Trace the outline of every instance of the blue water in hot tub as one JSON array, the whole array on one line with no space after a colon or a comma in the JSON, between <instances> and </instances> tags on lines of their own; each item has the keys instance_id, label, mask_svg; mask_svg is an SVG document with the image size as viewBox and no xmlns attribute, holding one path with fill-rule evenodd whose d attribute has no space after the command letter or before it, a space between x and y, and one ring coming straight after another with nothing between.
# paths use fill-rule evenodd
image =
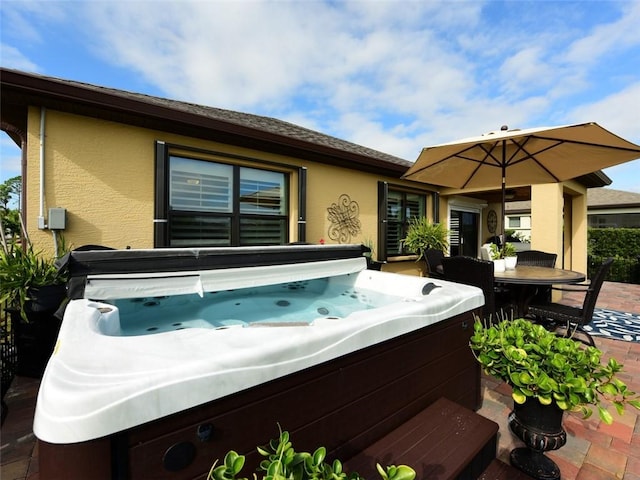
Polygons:
<instances>
[{"instance_id":1,"label":"blue water in hot tub","mask_svg":"<svg viewBox=\"0 0 640 480\"><path fill-rule=\"evenodd\" d=\"M153 334L187 328L223 328L257 326L269 324L292 325L307 325L317 318L343 318L356 311L376 308L399 299L383 294L355 288L348 283L338 281L333 277L280 284L226 291L204 293L204 297L194 294L117 300L113 302L119 309L121 335L128 336Z\"/></svg>"}]
</instances>

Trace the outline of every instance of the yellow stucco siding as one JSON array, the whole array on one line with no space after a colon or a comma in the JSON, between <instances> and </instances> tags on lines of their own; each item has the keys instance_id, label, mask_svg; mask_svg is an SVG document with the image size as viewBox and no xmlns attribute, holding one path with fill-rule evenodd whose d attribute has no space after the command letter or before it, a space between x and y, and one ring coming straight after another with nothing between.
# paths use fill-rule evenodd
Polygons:
<instances>
[{"instance_id":1,"label":"yellow stucco siding","mask_svg":"<svg viewBox=\"0 0 640 480\"><path fill-rule=\"evenodd\" d=\"M318 164L309 164L308 169L307 210L307 240L312 243L318 243L322 238L327 244L340 243L365 243L369 241L375 242L377 237L377 183L380 178L376 176L364 173L358 173L347 169ZM360 232L352 235L348 233L348 229L343 230L347 236L342 242L336 237L339 233L333 226L328 209L344 212L346 218L356 214ZM340 198L344 193L348 198Z\"/></svg>"},{"instance_id":2,"label":"yellow stucco siding","mask_svg":"<svg viewBox=\"0 0 640 480\"><path fill-rule=\"evenodd\" d=\"M155 159L156 141L177 146L173 152L208 160L282 171L289 175L289 241L298 241L298 168L307 168L306 217L306 241L312 243L366 243L377 252L378 224L378 181L388 181L390 188L405 187L411 190L421 190L427 198L426 216L431 217L432 210L429 187L360 171L179 135L137 127L47 109L45 113L44 150L45 184L43 202L45 221L50 207L61 207L67 210L67 225L64 234L67 245L74 248L87 244L105 245L117 248L150 248L154 247ZM585 188L573 182L532 186L533 239L532 248L559 253L558 265L581 271L586 269L586 223ZM29 111L26 155L27 165L26 177L27 231L38 251L53 252L53 242L50 230L39 229L40 197L40 133L41 110L33 106ZM474 203L481 210L480 245L489 237L484 216L489 208L500 209L498 204L485 205L470 194L441 189L440 202L440 221L448 226L449 209L456 201L456 192L465 204ZM385 265L384 270L415 274L422 270L421 264L409 260ZM352 219L351 230L336 230L329 211L333 206L337 211L335 215ZM567 212L566 223L562 220L563 206Z\"/></svg>"},{"instance_id":3,"label":"yellow stucco siding","mask_svg":"<svg viewBox=\"0 0 640 480\"><path fill-rule=\"evenodd\" d=\"M44 216L48 217L48 208L59 207L67 209L67 227L63 234L69 246L76 247L90 243L122 248L147 248L153 246L153 134L140 129L133 129L119 124L47 110L45 114L44 167L45 171ZM51 244L49 231L38 229L37 218L40 212L40 109L30 109L27 154L27 205L30 220L28 228L32 241L46 249Z\"/></svg>"},{"instance_id":4,"label":"yellow stucco siding","mask_svg":"<svg viewBox=\"0 0 640 480\"><path fill-rule=\"evenodd\" d=\"M376 249L378 221L378 181L386 180L395 185L403 185L402 181L353 170L199 139L140 128L51 110L45 112L44 166L45 170L44 217L48 217L48 209L52 207L66 208L67 214L67 227L63 233L68 246L75 248L87 244L97 244L120 248L152 248L154 244L154 183L155 141L185 147L184 153L199 158L283 171L289 174L290 241L297 241L298 209L298 167L307 167L307 209L306 242L317 243L322 239L327 243L369 243ZM40 250L53 252L52 232L37 228L40 205L40 108L31 108L29 114L27 149L27 189L28 232L32 241ZM353 214L360 225L345 238L331 238L332 224L328 210L332 205L355 208L357 202L358 209ZM348 206L341 203L341 194L349 195Z\"/></svg>"}]
</instances>

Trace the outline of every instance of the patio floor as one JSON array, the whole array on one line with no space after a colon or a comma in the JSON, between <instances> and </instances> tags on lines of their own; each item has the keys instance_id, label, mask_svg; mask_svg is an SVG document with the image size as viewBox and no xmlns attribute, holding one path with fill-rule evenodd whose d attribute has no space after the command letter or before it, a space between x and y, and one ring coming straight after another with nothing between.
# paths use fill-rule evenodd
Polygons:
<instances>
[{"instance_id":1,"label":"patio floor","mask_svg":"<svg viewBox=\"0 0 640 480\"><path fill-rule=\"evenodd\" d=\"M547 453L560 467L563 480L640 480L640 412L630 409L620 418L614 413L615 423L610 426L603 424L596 418L583 421L579 415L571 414L565 417L565 427L568 439L566 445L557 451ZM32 430L32 424L39 381L24 377L16 377L5 399L8 406L8 415L1 429L0 448L1 461L0 476L3 480L39 480L38 467L38 450ZM498 458L508 463L510 449L522 444L511 433L506 422L512 406L509 386L485 375L483 379L483 404L478 413L500 424ZM625 375L621 377L633 391L640 391L640 344L595 337L596 346L602 350L605 358L613 356L625 365ZM640 285L634 285L605 282L598 299L598 307L636 313L640 313ZM564 297L563 302L572 305L581 304L581 297L572 294Z\"/></svg>"}]
</instances>

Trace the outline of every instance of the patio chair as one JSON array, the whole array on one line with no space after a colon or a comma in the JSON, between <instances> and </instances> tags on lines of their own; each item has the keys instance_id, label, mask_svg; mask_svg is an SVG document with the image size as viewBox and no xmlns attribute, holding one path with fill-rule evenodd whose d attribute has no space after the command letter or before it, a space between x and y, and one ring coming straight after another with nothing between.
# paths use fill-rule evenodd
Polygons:
<instances>
[{"instance_id":1,"label":"patio chair","mask_svg":"<svg viewBox=\"0 0 640 480\"><path fill-rule=\"evenodd\" d=\"M526 251L517 252L517 265L540 266L554 268L558 254L545 252L537 250L528 250Z\"/></svg>"},{"instance_id":2,"label":"patio chair","mask_svg":"<svg viewBox=\"0 0 640 480\"><path fill-rule=\"evenodd\" d=\"M526 251L517 252L517 265L538 266L554 268L558 254L535 250L528 250ZM534 303L543 303L551 301L551 287L538 287L533 297L532 296Z\"/></svg>"},{"instance_id":3,"label":"patio chair","mask_svg":"<svg viewBox=\"0 0 640 480\"><path fill-rule=\"evenodd\" d=\"M451 257L446 257L442 259L444 279L450 281L478 287L482 289L485 299L485 303L483 311L485 318L498 320L503 315L508 315L511 309L511 305L507 296L502 294L502 291L497 289L494 280L494 267L492 262L465 256L455 256Z\"/></svg>"},{"instance_id":4,"label":"patio chair","mask_svg":"<svg viewBox=\"0 0 640 480\"><path fill-rule=\"evenodd\" d=\"M586 336L587 341L579 340L589 345L595 346L594 340L583 327L591 322L599 293L614 259L610 258L604 261L588 285L577 285L573 287L553 288L557 290L586 292L582 306L577 307L551 302L543 304L535 304L529 305L527 315L534 317L537 322L542 324L548 329L554 331L560 328L565 329L565 336L571 336L579 332Z\"/></svg>"},{"instance_id":5,"label":"patio chair","mask_svg":"<svg viewBox=\"0 0 640 480\"><path fill-rule=\"evenodd\" d=\"M427 249L424 253L424 257L427 264L428 272L429 277L436 278L444 278L443 272L442 261L445 256L443 251L436 249Z\"/></svg>"}]
</instances>

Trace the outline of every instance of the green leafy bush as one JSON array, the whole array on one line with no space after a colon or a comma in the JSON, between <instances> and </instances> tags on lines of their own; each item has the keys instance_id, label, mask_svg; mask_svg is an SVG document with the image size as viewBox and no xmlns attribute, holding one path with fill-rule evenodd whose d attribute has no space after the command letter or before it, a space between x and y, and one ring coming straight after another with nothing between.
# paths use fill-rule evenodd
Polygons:
<instances>
[{"instance_id":1,"label":"green leafy bush","mask_svg":"<svg viewBox=\"0 0 640 480\"><path fill-rule=\"evenodd\" d=\"M601 257L610 257L629 258L636 259L640 252L640 229L628 228L588 228L588 254L592 256Z\"/></svg>"},{"instance_id":2,"label":"green leafy bush","mask_svg":"<svg viewBox=\"0 0 640 480\"><path fill-rule=\"evenodd\" d=\"M608 274L606 280L616 282L640 284L640 229L636 228L589 228L588 233L588 277L592 278L604 259L611 257L614 261Z\"/></svg>"},{"instance_id":3,"label":"green leafy bush","mask_svg":"<svg viewBox=\"0 0 640 480\"><path fill-rule=\"evenodd\" d=\"M605 279L607 281L625 283L640 284L640 259L636 258L632 259L622 258L613 258L613 262L609 271ZM608 257L602 257L588 256L587 273L588 278L593 278L601 265Z\"/></svg>"},{"instance_id":4,"label":"green leafy bush","mask_svg":"<svg viewBox=\"0 0 640 480\"><path fill-rule=\"evenodd\" d=\"M628 390L626 385L616 376L624 367L612 358L605 364L601 363L602 352L597 348L585 345L571 338L560 337L541 326L524 319L507 320L491 325L485 325L477 318L474 327L474 333L470 340L470 346L476 358L486 373L500 379L510 385L514 402L521 404L530 399L537 399L543 406L555 402L561 410L580 411L586 419L591 416L593 407L597 407L601 420L610 425L614 419L606 407L606 403L612 403L620 415L628 404L640 410L640 401L636 393Z\"/></svg>"},{"instance_id":5,"label":"green leafy bush","mask_svg":"<svg viewBox=\"0 0 640 480\"><path fill-rule=\"evenodd\" d=\"M264 447L258 447L258 452L265 458L260 464L259 470L263 473L262 480L364 480L356 473L345 474L340 460L334 460L331 464L325 463L326 451L325 447L320 447L312 453L304 452L295 452L291 443L289 433L281 430L278 438L272 440ZM209 471L208 480L249 480L239 476L245 463L245 457L234 451L229 451L225 456L223 463L217 467L217 460ZM377 463L377 470L383 480L413 480L417 474L413 469L405 465L397 466L390 466L384 469ZM253 474L253 479L258 480L257 474Z\"/></svg>"}]
</instances>

